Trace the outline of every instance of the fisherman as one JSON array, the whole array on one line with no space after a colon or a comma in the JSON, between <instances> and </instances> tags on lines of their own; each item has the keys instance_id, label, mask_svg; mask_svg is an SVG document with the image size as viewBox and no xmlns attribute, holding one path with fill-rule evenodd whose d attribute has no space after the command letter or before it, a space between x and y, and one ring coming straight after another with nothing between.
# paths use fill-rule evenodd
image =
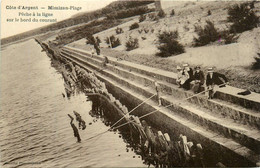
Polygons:
<instances>
[{"instance_id":1,"label":"fisherman","mask_svg":"<svg viewBox=\"0 0 260 168\"><path fill-rule=\"evenodd\" d=\"M194 84L192 90L193 90L195 94L197 93L201 93L199 92L203 91L203 87L205 80L203 72L201 70L200 66L196 66L195 68L194 79L192 82Z\"/></svg>"},{"instance_id":2,"label":"fisherman","mask_svg":"<svg viewBox=\"0 0 260 168\"><path fill-rule=\"evenodd\" d=\"M208 68L208 73L206 79L206 83L208 91L209 90L208 94L209 93L208 99L213 99L214 95L216 91L219 87L225 87L225 84L228 84L228 81L226 77L225 76L225 75L218 73L213 71L213 68Z\"/></svg>"},{"instance_id":3,"label":"fisherman","mask_svg":"<svg viewBox=\"0 0 260 168\"><path fill-rule=\"evenodd\" d=\"M152 130L151 129L150 125L149 127L145 120L143 120L141 121L143 128L144 126L144 130L148 140L148 146L149 156L151 153L155 153L155 145L156 143L155 136Z\"/></svg>"},{"instance_id":4,"label":"fisherman","mask_svg":"<svg viewBox=\"0 0 260 168\"><path fill-rule=\"evenodd\" d=\"M142 125L140 120L137 116L131 115L132 119L135 121L135 125L139 132L139 138L141 146L142 146L142 148L145 143L147 139L147 137L145 133L144 128Z\"/></svg>"},{"instance_id":5,"label":"fisherman","mask_svg":"<svg viewBox=\"0 0 260 168\"><path fill-rule=\"evenodd\" d=\"M157 150L158 158L158 162L160 166L161 167L165 167L166 163L167 165L168 160L167 145L167 141L166 141L164 136L161 131L158 131L158 135L157 133L156 139L159 139L155 142L157 142Z\"/></svg>"},{"instance_id":6,"label":"fisherman","mask_svg":"<svg viewBox=\"0 0 260 168\"><path fill-rule=\"evenodd\" d=\"M80 122L79 123L79 128L80 130L81 126L83 131L86 127L85 121L81 118L80 114L75 111L73 111L76 117L76 121Z\"/></svg>"},{"instance_id":7,"label":"fisherman","mask_svg":"<svg viewBox=\"0 0 260 168\"><path fill-rule=\"evenodd\" d=\"M193 72L192 68L189 67L189 64L185 64L183 65L184 69L184 71L183 69L184 73L188 73L189 75L188 79L185 81L182 87L187 90L190 90L190 83L193 79Z\"/></svg>"},{"instance_id":8,"label":"fisherman","mask_svg":"<svg viewBox=\"0 0 260 168\"><path fill-rule=\"evenodd\" d=\"M175 142L171 141L169 134L168 136L168 133L165 133L164 135L166 143L167 142L166 146L167 154L167 158L166 163L168 167L172 167L177 166L173 163L177 160L176 158L177 152L175 146L174 148L174 143Z\"/></svg>"},{"instance_id":9,"label":"fisherman","mask_svg":"<svg viewBox=\"0 0 260 168\"><path fill-rule=\"evenodd\" d=\"M203 160L204 156L203 155L203 149L201 145L202 144L197 144L196 146L197 154L197 158L199 162L198 165L198 167L205 167L205 164Z\"/></svg>"},{"instance_id":10,"label":"fisherman","mask_svg":"<svg viewBox=\"0 0 260 168\"><path fill-rule=\"evenodd\" d=\"M77 141L80 142L81 142L81 139L77 128L74 124L73 122L74 118L69 114L68 115L71 119L71 120L70 124L72 128L74 133L74 137L77 137Z\"/></svg>"},{"instance_id":11,"label":"fisherman","mask_svg":"<svg viewBox=\"0 0 260 168\"><path fill-rule=\"evenodd\" d=\"M154 82L155 86L156 94L157 92L158 105L161 106L162 105L161 102L160 93L159 89L159 85L156 80Z\"/></svg>"}]
</instances>

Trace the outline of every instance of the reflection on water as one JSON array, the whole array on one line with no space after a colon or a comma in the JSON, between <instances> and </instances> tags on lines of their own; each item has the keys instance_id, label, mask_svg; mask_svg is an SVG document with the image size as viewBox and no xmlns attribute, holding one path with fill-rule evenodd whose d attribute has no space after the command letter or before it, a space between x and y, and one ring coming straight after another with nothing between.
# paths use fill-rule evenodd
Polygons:
<instances>
[{"instance_id":1,"label":"reflection on water","mask_svg":"<svg viewBox=\"0 0 260 168\"><path fill-rule=\"evenodd\" d=\"M86 95L76 89L73 93L65 89L62 75L58 73L54 68L50 66L50 60L42 50L39 45L32 40L25 42L9 46L1 52L1 103L0 134L1 167L83 167L87 166L98 167L117 167L128 166L141 167L145 166L142 162L141 158L129 148L129 144L127 140L119 138L123 136L117 132L107 132L101 136L90 140L85 140L108 129L110 121L100 117L91 117L90 113L93 101L86 101ZM78 143L70 124L71 119L68 116L69 113L74 119L74 124L78 127L74 111L78 112L86 124L86 129L78 129L82 143Z\"/></svg>"}]
</instances>

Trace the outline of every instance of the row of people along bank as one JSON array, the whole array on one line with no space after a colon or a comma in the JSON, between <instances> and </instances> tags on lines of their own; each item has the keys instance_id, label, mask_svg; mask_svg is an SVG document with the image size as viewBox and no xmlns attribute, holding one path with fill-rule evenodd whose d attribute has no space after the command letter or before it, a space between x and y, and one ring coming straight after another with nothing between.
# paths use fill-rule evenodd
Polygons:
<instances>
[{"instance_id":1,"label":"row of people along bank","mask_svg":"<svg viewBox=\"0 0 260 168\"><path fill-rule=\"evenodd\" d=\"M206 79L204 73L199 65L194 68L195 70L193 73L193 69L187 64L183 64L183 67L177 66L177 77L176 81L179 86L180 87L185 89L186 90L193 90L195 94L205 91L208 91L208 98L211 99L213 98L216 91L216 87L224 87L228 82L227 78L224 75L217 72L214 72L213 68L208 68L207 70L207 74Z\"/></svg>"}]
</instances>

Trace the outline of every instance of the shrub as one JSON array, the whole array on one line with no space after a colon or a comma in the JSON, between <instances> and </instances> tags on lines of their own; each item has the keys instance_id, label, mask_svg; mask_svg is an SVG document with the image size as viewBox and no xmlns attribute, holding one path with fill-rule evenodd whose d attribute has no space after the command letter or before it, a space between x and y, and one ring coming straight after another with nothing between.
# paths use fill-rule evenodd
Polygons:
<instances>
[{"instance_id":1,"label":"shrub","mask_svg":"<svg viewBox=\"0 0 260 168\"><path fill-rule=\"evenodd\" d=\"M145 28L144 31L146 34L149 33L149 29Z\"/></svg>"},{"instance_id":2,"label":"shrub","mask_svg":"<svg viewBox=\"0 0 260 168\"><path fill-rule=\"evenodd\" d=\"M139 20L139 22L142 22L146 20L146 15L140 15Z\"/></svg>"},{"instance_id":3,"label":"shrub","mask_svg":"<svg viewBox=\"0 0 260 168\"><path fill-rule=\"evenodd\" d=\"M190 30L188 26L187 25L183 25L185 26L183 27L185 31L189 31Z\"/></svg>"},{"instance_id":4,"label":"shrub","mask_svg":"<svg viewBox=\"0 0 260 168\"><path fill-rule=\"evenodd\" d=\"M260 53L258 53L258 57L255 57L255 61L252 65L251 69L256 70L260 69Z\"/></svg>"},{"instance_id":5,"label":"shrub","mask_svg":"<svg viewBox=\"0 0 260 168\"><path fill-rule=\"evenodd\" d=\"M206 23L207 23L203 29L201 26L196 26L195 24L195 32L197 33L198 37L199 38L194 37L194 46L203 46L209 44L211 42L213 42L217 40L220 36L219 32L217 30L214 25L211 21L206 21Z\"/></svg>"},{"instance_id":6,"label":"shrub","mask_svg":"<svg viewBox=\"0 0 260 168\"><path fill-rule=\"evenodd\" d=\"M122 28L117 27L116 30L116 34L120 34L124 32Z\"/></svg>"},{"instance_id":7,"label":"shrub","mask_svg":"<svg viewBox=\"0 0 260 168\"><path fill-rule=\"evenodd\" d=\"M179 36L178 31L174 31L166 32L166 31L158 35L158 38L160 45L156 47L161 51L155 54L158 56L163 57L168 57L168 56L180 54L185 52L184 46L180 44L177 40L177 39Z\"/></svg>"},{"instance_id":8,"label":"shrub","mask_svg":"<svg viewBox=\"0 0 260 168\"><path fill-rule=\"evenodd\" d=\"M227 44L229 44L237 42L237 40L239 36L238 36L234 33L230 33L230 32L226 30L227 31L224 31L220 32L221 38L225 39L224 40L224 43Z\"/></svg>"},{"instance_id":9,"label":"shrub","mask_svg":"<svg viewBox=\"0 0 260 168\"><path fill-rule=\"evenodd\" d=\"M251 3L244 3L239 5L237 4L232 6L228 8L228 21L233 23L230 28L230 31L240 33L244 31L253 29L253 28L257 27L258 21L259 23L259 18L251 8L253 6L249 4Z\"/></svg>"},{"instance_id":10,"label":"shrub","mask_svg":"<svg viewBox=\"0 0 260 168\"><path fill-rule=\"evenodd\" d=\"M143 29L141 29L139 30L138 31L140 35L143 31Z\"/></svg>"},{"instance_id":11,"label":"shrub","mask_svg":"<svg viewBox=\"0 0 260 168\"><path fill-rule=\"evenodd\" d=\"M106 40L105 40L108 45L110 45L110 43L111 41L111 47L114 48L120 45L121 45L120 39L115 37L114 35L111 36L106 38ZM110 41L109 40L110 38Z\"/></svg>"},{"instance_id":12,"label":"shrub","mask_svg":"<svg viewBox=\"0 0 260 168\"><path fill-rule=\"evenodd\" d=\"M134 38L130 37L128 41L127 41L125 45L126 47L126 51L129 51L135 49L139 47L139 42L137 38Z\"/></svg>"},{"instance_id":13,"label":"shrub","mask_svg":"<svg viewBox=\"0 0 260 168\"><path fill-rule=\"evenodd\" d=\"M133 30L134 29L139 28L139 24L136 22L132 24L129 28L129 30Z\"/></svg>"},{"instance_id":14,"label":"shrub","mask_svg":"<svg viewBox=\"0 0 260 168\"><path fill-rule=\"evenodd\" d=\"M175 12L173 8L170 15L173 16L175 15Z\"/></svg>"},{"instance_id":15,"label":"shrub","mask_svg":"<svg viewBox=\"0 0 260 168\"><path fill-rule=\"evenodd\" d=\"M166 15L164 11L162 10L159 11L157 16L161 18L164 18Z\"/></svg>"},{"instance_id":16,"label":"shrub","mask_svg":"<svg viewBox=\"0 0 260 168\"><path fill-rule=\"evenodd\" d=\"M170 32L165 31L161 33L158 35L158 39L160 43L167 43L169 40L169 38L178 39L179 38L179 34L177 30L175 31L168 31Z\"/></svg>"}]
</instances>

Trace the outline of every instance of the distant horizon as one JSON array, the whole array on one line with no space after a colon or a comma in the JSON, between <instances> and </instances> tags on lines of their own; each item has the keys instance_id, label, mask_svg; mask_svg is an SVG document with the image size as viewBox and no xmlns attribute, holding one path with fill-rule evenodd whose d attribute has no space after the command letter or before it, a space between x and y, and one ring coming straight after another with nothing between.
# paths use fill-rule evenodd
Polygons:
<instances>
[{"instance_id":1,"label":"distant horizon","mask_svg":"<svg viewBox=\"0 0 260 168\"><path fill-rule=\"evenodd\" d=\"M82 13L89 12L100 9L106 6L116 0L86 0L82 1L70 0L63 2L59 0L54 1L44 0L40 2L31 0L5 0L1 2L1 40L17 35L31 31L40 28L51 25L70 18L78 14ZM19 12L27 14L34 12L43 13L52 13L53 15L52 19L57 18L57 22L50 23L40 22L7 22L7 19L12 18L16 18L20 19L21 18L26 19L29 17L23 16L19 16ZM81 7L82 9L77 12L77 8L69 10L48 10L45 8L49 6L59 6L61 7L66 6ZM39 6L40 9L36 10L24 10L12 9L12 7L16 7L18 6L23 6L28 7ZM40 18L45 19L45 17Z\"/></svg>"}]
</instances>

